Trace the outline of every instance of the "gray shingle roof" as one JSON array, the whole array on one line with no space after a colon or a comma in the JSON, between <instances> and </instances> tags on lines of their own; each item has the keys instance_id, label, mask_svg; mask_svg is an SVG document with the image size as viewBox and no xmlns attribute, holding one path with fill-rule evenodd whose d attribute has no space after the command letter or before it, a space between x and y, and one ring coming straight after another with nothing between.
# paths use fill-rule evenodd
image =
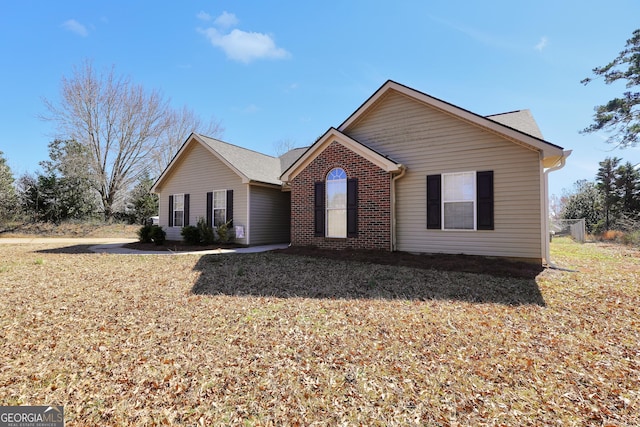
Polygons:
<instances>
[{"instance_id":1,"label":"gray shingle roof","mask_svg":"<svg viewBox=\"0 0 640 427\"><path fill-rule=\"evenodd\" d=\"M291 166L309 147L303 147L301 148L296 148L291 150L284 154L279 157L281 165L281 170L280 175Z\"/></svg>"},{"instance_id":2,"label":"gray shingle roof","mask_svg":"<svg viewBox=\"0 0 640 427\"><path fill-rule=\"evenodd\" d=\"M307 148L300 148L291 150L280 157L274 157L241 147L199 134L196 134L201 140L222 157L239 172L251 181L281 185L282 183L279 178L283 171L291 165Z\"/></svg>"},{"instance_id":3,"label":"gray shingle roof","mask_svg":"<svg viewBox=\"0 0 640 427\"><path fill-rule=\"evenodd\" d=\"M197 134L200 139L216 152L238 171L249 180L280 185L282 183L278 180L280 169L280 159L251 150L234 145L212 138L203 135Z\"/></svg>"},{"instance_id":4,"label":"gray shingle roof","mask_svg":"<svg viewBox=\"0 0 640 427\"><path fill-rule=\"evenodd\" d=\"M543 136L536 122L531 113L528 109L486 116L486 118L502 124L519 131L535 137L544 140Z\"/></svg>"}]
</instances>

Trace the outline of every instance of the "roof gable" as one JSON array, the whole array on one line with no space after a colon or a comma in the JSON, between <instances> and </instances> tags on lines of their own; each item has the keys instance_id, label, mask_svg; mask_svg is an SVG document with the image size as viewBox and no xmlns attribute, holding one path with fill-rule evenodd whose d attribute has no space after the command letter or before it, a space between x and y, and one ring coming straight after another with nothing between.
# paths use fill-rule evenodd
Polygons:
<instances>
[{"instance_id":1,"label":"roof gable","mask_svg":"<svg viewBox=\"0 0 640 427\"><path fill-rule=\"evenodd\" d=\"M363 119L379 102L383 102L387 94L394 91L437 110L490 132L494 133L510 141L542 154L544 167L550 167L556 164L561 158L566 157L563 148L542 139L541 134L531 115L510 113L486 117L477 114L393 81L388 80L337 128L341 132L348 133L349 128L356 125L358 121Z\"/></svg>"},{"instance_id":2,"label":"roof gable","mask_svg":"<svg viewBox=\"0 0 640 427\"><path fill-rule=\"evenodd\" d=\"M247 183L252 182L258 182L281 185L281 182L277 179L281 171L279 158L274 157L208 137L195 134L212 150L221 156L223 160L243 178L243 182Z\"/></svg>"},{"instance_id":3,"label":"roof gable","mask_svg":"<svg viewBox=\"0 0 640 427\"><path fill-rule=\"evenodd\" d=\"M200 144L216 157L240 177L243 183L247 183L256 182L277 185L282 185L278 177L281 171L280 159L224 142L219 140L194 133L192 133L181 147L157 180L152 187L151 192L156 192L170 175L180 160L188 151L188 147L194 144Z\"/></svg>"},{"instance_id":4,"label":"roof gable","mask_svg":"<svg viewBox=\"0 0 640 427\"><path fill-rule=\"evenodd\" d=\"M285 183L290 181L334 141L338 142L357 154L368 160L382 169L388 172L396 172L401 170L403 166L385 156L362 144L334 128L331 128L310 147L288 168L283 173L280 178Z\"/></svg>"}]
</instances>

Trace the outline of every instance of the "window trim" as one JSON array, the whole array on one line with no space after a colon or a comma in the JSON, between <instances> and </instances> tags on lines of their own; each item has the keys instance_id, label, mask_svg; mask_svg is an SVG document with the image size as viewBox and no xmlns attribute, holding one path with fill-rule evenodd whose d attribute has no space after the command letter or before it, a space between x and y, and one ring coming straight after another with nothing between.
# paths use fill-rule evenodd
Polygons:
<instances>
[{"instance_id":1,"label":"window trim","mask_svg":"<svg viewBox=\"0 0 640 427\"><path fill-rule=\"evenodd\" d=\"M347 198L348 186L347 184L348 180L346 171L340 167L334 167L325 175L325 205L324 214L326 219L325 222L325 237L335 239L345 239L348 237L347 206ZM344 193L344 207L330 207L329 198L329 181L342 184L340 188ZM339 219L344 221L344 235L331 235L330 232L330 220L330 211L343 211L344 214ZM330 175L334 172L339 170L344 178L334 179L330 179Z\"/></svg>"},{"instance_id":2,"label":"window trim","mask_svg":"<svg viewBox=\"0 0 640 427\"><path fill-rule=\"evenodd\" d=\"M213 228L216 229L218 225L215 224L216 217L215 212L217 210L224 210L224 219L223 223L227 223L227 194L228 190L224 189L219 190L212 190L212 202L211 206L212 224ZM221 207L216 208L216 193L223 193L222 200L225 208L219 208Z\"/></svg>"},{"instance_id":3,"label":"window trim","mask_svg":"<svg viewBox=\"0 0 640 427\"><path fill-rule=\"evenodd\" d=\"M171 195L173 199L172 208L172 227L176 228L180 228L184 227L185 221L184 222L185 212L185 193L177 193ZM182 213L181 220L181 224L179 225L176 224L176 215L177 211ZM182 209L176 209L177 204L177 200L178 196L182 198Z\"/></svg>"},{"instance_id":4,"label":"window trim","mask_svg":"<svg viewBox=\"0 0 640 427\"><path fill-rule=\"evenodd\" d=\"M477 231L477 171L461 171L457 172L441 173L441 230L446 231L466 232L473 231ZM472 202L473 222L473 228L446 228L445 213L445 203L468 203ZM456 176L454 175L470 175L473 181L472 183L473 197L470 199L462 199L446 200L446 194L445 187L446 177Z\"/></svg>"}]
</instances>

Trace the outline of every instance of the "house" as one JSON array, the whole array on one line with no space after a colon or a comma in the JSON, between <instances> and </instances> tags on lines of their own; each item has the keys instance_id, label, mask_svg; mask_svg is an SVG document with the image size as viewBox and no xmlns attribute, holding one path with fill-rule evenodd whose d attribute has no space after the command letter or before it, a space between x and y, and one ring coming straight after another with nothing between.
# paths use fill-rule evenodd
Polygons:
<instances>
[{"instance_id":1,"label":"house","mask_svg":"<svg viewBox=\"0 0 640 427\"><path fill-rule=\"evenodd\" d=\"M195 134L190 137L154 186L153 191L160 194L160 218L169 238L178 238L180 225L199 216L222 218L223 190L233 214L227 210L224 218L231 218L245 236L237 241L246 245L289 240L292 245L310 245L331 249L373 249L427 253L465 254L514 258L543 262L548 260L547 185L549 172L562 168L570 152L544 140L529 110L523 110L489 116L481 116L393 81L388 81L337 128L331 128L309 148L296 150L278 159ZM213 203L207 202L212 191Z\"/></svg>"},{"instance_id":2,"label":"house","mask_svg":"<svg viewBox=\"0 0 640 427\"><path fill-rule=\"evenodd\" d=\"M282 192L282 183L278 177L304 150L293 150L281 157L273 157L194 133L189 136L150 191L159 195L159 223L166 232L168 240L182 240L181 232L182 226L195 225L201 217L212 227L228 222L235 235L235 242L246 245L257 245L290 241L290 192Z\"/></svg>"}]
</instances>

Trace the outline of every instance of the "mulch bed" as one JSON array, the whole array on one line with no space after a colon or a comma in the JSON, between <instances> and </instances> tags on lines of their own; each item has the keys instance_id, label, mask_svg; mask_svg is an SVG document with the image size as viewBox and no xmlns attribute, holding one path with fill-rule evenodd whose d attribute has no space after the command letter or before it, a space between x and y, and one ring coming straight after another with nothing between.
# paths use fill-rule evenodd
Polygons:
<instances>
[{"instance_id":1,"label":"mulch bed","mask_svg":"<svg viewBox=\"0 0 640 427\"><path fill-rule=\"evenodd\" d=\"M123 245L124 248L145 251L153 251L164 252L168 251L175 252L191 252L221 249L230 249L244 247L243 245L233 244L234 243L207 245L190 245L182 241L174 241L168 240L162 245L157 245L154 243L148 243L134 242Z\"/></svg>"},{"instance_id":2,"label":"mulch bed","mask_svg":"<svg viewBox=\"0 0 640 427\"><path fill-rule=\"evenodd\" d=\"M488 274L493 276L532 279L544 270L541 265L522 261L513 261L500 258L490 258L479 256L439 254L414 254L406 252L391 252L376 250L330 250L313 247L290 247L286 249L277 250L273 252L290 255L317 257L346 261L351 261L383 265L402 266L415 268L474 273L479 274Z\"/></svg>"}]
</instances>

